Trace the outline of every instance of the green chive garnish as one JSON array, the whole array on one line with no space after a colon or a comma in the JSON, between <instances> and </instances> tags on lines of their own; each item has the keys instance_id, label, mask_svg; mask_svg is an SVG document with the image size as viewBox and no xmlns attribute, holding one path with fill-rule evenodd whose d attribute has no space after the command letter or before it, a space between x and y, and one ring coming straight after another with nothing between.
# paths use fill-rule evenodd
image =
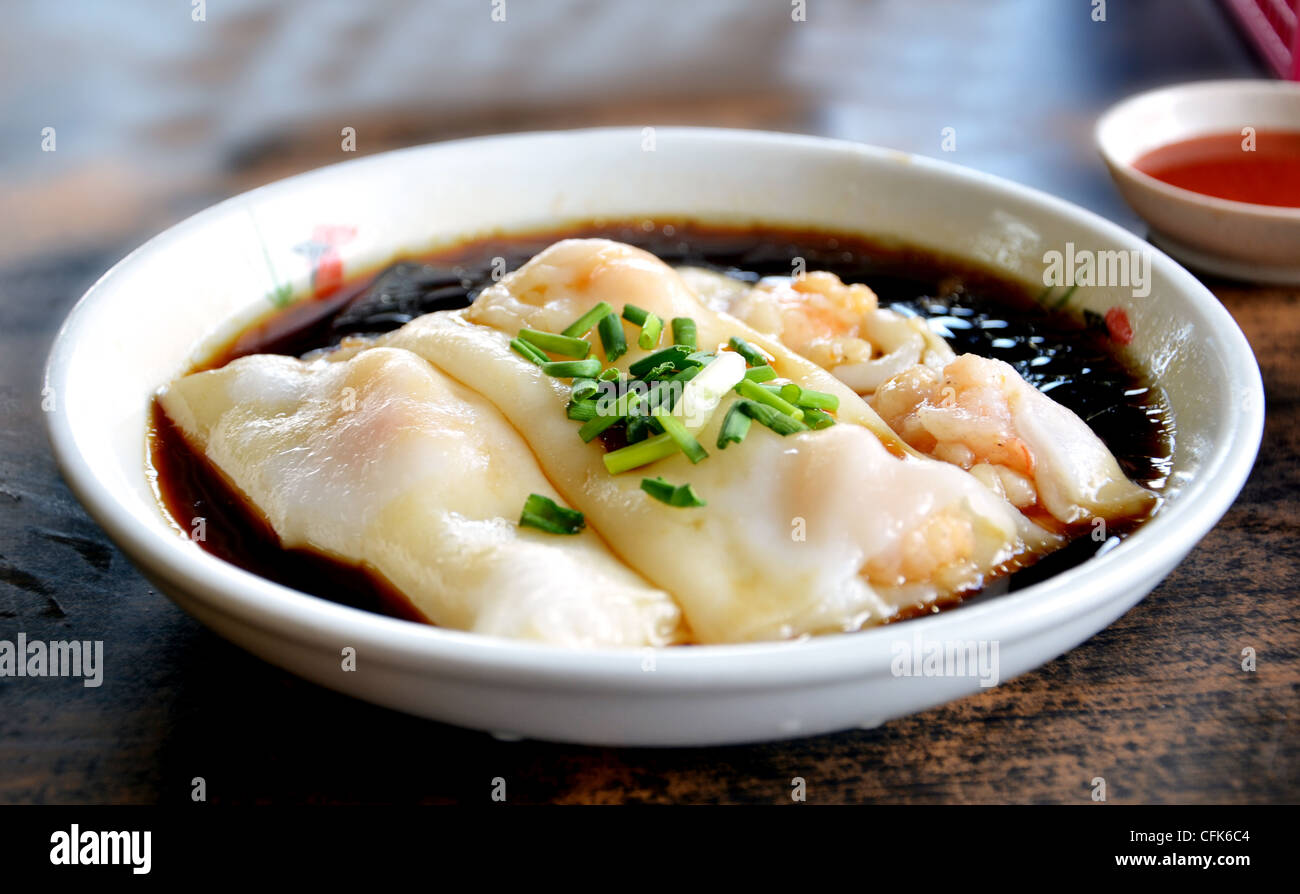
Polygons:
<instances>
[{"instance_id":1,"label":"green chive garnish","mask_svg":"<svg viewBox=\"0 0 1300 894\"><path fill-rule=\"evenodd\" d=\"M643 377L659 366L666 363L670 364L676 369L682 369L689 365L688 360L690 352L686 347L674 345L652 353L632 363L628 368L628 372L634 377Z\"/></svg>"},{"instance_id":2,"label":"green chive garnish","mask_svg":"<svg viewBox=\"0 0 1300 894\"><path fill-rule=\"evenodd\" d=\"M655 381L669 378L677 373L677 368L670 362L665 362L656 366L646 373L642 378L648 381Z\"/></svg>"},{"instance_id":3,"label":"green chive garnish","mask_svg":"<svg viewBox=\"0 0 1300 894\"><path fill-rule=\"evenodd\" d=\"M833 394L805 389L800 392L798 400L794 401L798 406L807 409L827 410L833 412L837 411L839 407L839 397Z\"/></svg>"},{"instance_id":4,"label":"green chive garnish","mask_svg":"<svg viewBox=\"0 0 1300 894\"><path fill-rule=\"evenodd\" d=\"M595 358L588 358L584 360L556 361L543 363L541 369L548 375L560 378L570 378L593 377L599 374L601 370L601 362Z\"/></svg>"},{"instance_id":5,"label":"green chive garnish","mask_svg":"<svg viewBox=\"0 0 1300 894\"><path fill-rule=\"evenodd\" d=\"M728 410L718 435L717 444L718 449L725 449L729 443L739 443L743 441L749 430L751 423L751 417L745 414L741 406L742 401L735 401Z\"/></svg>"},{"instance_id":6,"label":"green chive garnish","mask_svg":"<svg viewBox=\"0 0 1300 894\"><path fill-rule=\"evenodd\" d=\"M813 429L818 430L823 429L835 424L835 419L827 413L819 409L813 408L806 408L803 422Z\"/></svg>"},{"instance_id":7,"label":"green chive garnish","mask_svg":"<svg viewBox=\"0 0 1300 894\"><path fill-rule=\"evenodd\" d=\"M578 378L573 381L571 392L571 400L578 402L583 401L596 395L600 389L600 384L595 378Z\"/></svg>"},{"instance_id":8,"label":"green chive garnish","mask_svg":"<svg viewBox=\"0 0 1300 894\"><path fill-rule=\"evenodd\" d=\"M664 322L656 315L650 312L647 316L638 339L638 346L644 350L652 350L659 342Z\"/></svg>"},{"instance_id":9,"label":"green chive garnish","mask_svg":"<svg viewBox=\"0 0 1300 894\"><path fill-rule=\"evenodd\" d=\"M642 416L646 415L667 402L671 385L665 382L658 382L635 401L629 401L630 413L634 413Z\"/></svg>"},{"instance_id":10,"label":"green chive garnish","mask_svg":"<svg viewBox=\"0 0 1300 894\"><path fill-rule=\"evenodd\" d=\"M659 476L653 479L647 478L642 479L641 485L641 489L655 498L665 503L669 503L676 487Z\"/></svg>"},{"instance_id":11,"label":"green chive garnish","mask_svg":"<svg viewBox=\"0 0 1300 894\"><path fill-rule=\"evenodd\" d=\"M519 523L521 527L532 527L549 533L568 535L577 534L585 525L585 519L582 512L560 506L549 498L536 494L530 494L525 502Z\"/></svg>"},{"instance_id":12,"label":"green chive garnish","mask_svg":"<svg viewBox=\"0 0 1300 894\"><path fill-rule=\"evenodd\" d=\"M562 336L579 338L586 335L602 319L613 312L612 306L602 301L583 314L575 321L563 330Z\"/></svg>"},{"instance_id":13,"label":"green chive garnish","mask_svg":"<svg viewBox=\"0 0 1300 894\"><path fill-rule=\"evenodd\" d=\"M700 373L703 367L697 367L693 366L681 371L670 377L665 381L681 384L683 387L679 389L675 389L669 392L670 399L667 404L667 408L670 410L674 409L677 401L684 393L684 385Z\"/></svg>"},{"instance_id":14,"label":"green chive garnish","mask_svg":"<svg viewBox=\"0 0 1300 894\"><path fill-rule=\"evenodd\" d=\"M597 417L598 412L595 400L571 401L567 407L567 414L569 419L578 421L587 422Z\"/></svg>"},{"instance_id":15,"label":"green chive garnish","mask_svg":"<svg viewBox=\"0 0 1300 894\"><path fill-rule=\"evenodd\" d=\"M639 401L639 396L634 392L628 391L623 394L611 405L607 406L605 412L600 412L599 407L601 402L597 400L598 414L582 426L578 432L583 441L588 443L610 427L628 417Z\"/></svg>"},{"instance_id":16,"label":"green chive garnish","mask_svg":"<svg viewBox=\"0 0 1300 894\"><path fill-rule=\"evenodd\" d=\"M544 353L521 339L517 338L510 342L511 348L528 360L539 366L549 361L549 357Z\"/></svg>"},{"instance_id":17,"label":"green chive garnish","mask_svg":"<svg viewBox=\"0 0 1300 894\"><path fill-rule=\"evenodd\" d=\"M742 355L746 361L751 366L761 366L768 365L768 360L764 354L740 337L733 337L728 341L731 348Z\"/></svg>"},{"instance_id":18,"label":"green chive garnish","mask_svg":"<svg viewBox=\"0 0 1300 894\"><path fill-rule=\"evenodd\" d=\"M679 399L683 396L685 379L679 380L675 377L664 380L652 390L651 395L655 400L654 407L661 407L665 410L671 412Z\"/></svg>"},{"instance_id":19,"label":"green chive garnish","mask_svg":"<svg viewBox=\"0 0 1300 894\"><path fill-rule=\"evenodd\" d=\"M608 472L614 475L657 461L678 452L679 447L669 434L662 434L605 454L603 460Z\"/></svg>"},{"instance_id":20,"label":"green chive garnish","mask_svg":"<svg viewBox=\"0 0 1300 894\"><path fill-rule=\"evenodd\" d=\"M599 321L597 328L602 342L607 362L611 363L627 352L627 344L623 329L622 323L616 315L609 313Z\"/></svg>"},{"instance_id":21,"label":"green chive garnish","mask_svg":"<svg viewBox=\"0 0 1300 894\"><path fill-rule=\"evenodd\" d=\"M798 420L803 418L803 411L771 391L766 387L756 384L748 380L743 380L735 386L735 391L744 397L769 406L786 415Z\"/></svg>"},{"instance_id":22,"label":"green chive garnish","mask_svg":"<svg viewBox=\"0 0 1300 894\"><path fill-rule=\"evenodd\" d=\"M519 338L541 350L576 358L586 358L590 350L590 344L585 340L552 333L528 329L520 329Z\"/></svg>"},{"instance_id":23,"label":"green chive garnish","mask_svg":"<svg viewBox=\"0 0 1300 894\"><path fill-rule=\"evenodd\" d=\"M650 426L648 417L637 415L628 418L626 432L626 439L628 444L633 444L645 440L650 434Z\"/></svg>"},{"instance_id":24,"label":"green chive garnish","mask_svg":"<svg viewBox=\"0 0 1300 894\"><path fill-rule=\"evenodd\" d=\"M672 438L687 457L693 464L697 464L708 456L705 450L686 428L682 421L667 411L661 408L655 408L651 413L664 428L665 434Z\"/></svg>"},{"instance_id":25,"label":"green chive garnish","mask_svg":"<svg viewBox=\"0 0 1300 894\"><path fill-rule=\"evenodd\" d=\"M596 415L585 423L579 430L579 435L583 441L589 443L611 426L623 420L621 416L610 413L602 415L597 411Z\"/></svg>"},{"instance_id":26,"label":"green chive garnish","mask_svg":"<svg viewBox=\"0 0 1300 894\"><path fill-rule=\"evenodd\" d=\"M751 400L743 399L736 401L734 405L739 407L741 411L754 420L783 436L802 431L807 431L808 427L802 422L766 404Z\"/></svg>"},{"instance_id":27,"label":"green chive garnish","mask_svg":"<svg viewBox=\"0 0 1300 894\"><path fill-rule=\"evenodd\" d=\"M776 371L770 366L765 365L748 369L745 373L745 378L756 383L762 383L771 381L777 377Z\"/></svg>"},{"instance_id":28,"label":"green chive garnish","mask_svg":"<svg viewBox=\"0 0 1300 894\"><path fill-rule=\"evenodd\" d=\"M690 484L675 486L659 477L652 479L646 478L641 481L641 488L652 497L671 506L678 507L696 507L708 505L694 491Z\"/></svg>"},{"instance_id":29,"label":"green chive garnish","mask_svg":"<svg viewBox=\"0 0 1300 894\"><path fill-rule=\"evenodd\" d=\"M663 325L662 320L656 315L646 310L630 304L625 304L622 317L642 329L637 343L643 350L650 350L658 344Z\"/></svg>"},{"instance_id":30,"label":"green chive garnish","mask_svg":"<svg viewBox=\"0 0 1300 894\"><path fill-rule=\"evenodd\" d=\"M672 319L671 324L672 337L675 344L688 346L695 350L697 346L697 329L695 321L690 318L678 317Z\"/></svg>"}]
</instances>

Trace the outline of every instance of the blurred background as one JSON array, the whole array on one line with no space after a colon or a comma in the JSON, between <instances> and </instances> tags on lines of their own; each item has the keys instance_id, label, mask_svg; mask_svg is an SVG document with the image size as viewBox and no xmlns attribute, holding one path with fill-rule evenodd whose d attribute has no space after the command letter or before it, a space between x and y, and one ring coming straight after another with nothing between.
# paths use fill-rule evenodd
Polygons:
<instances>
[{"instance_id":1,"label":"blurred background","mask_svg":"<svg viewBox=\"0 0 1300 894\"><path fill-rule=\"evenodd\" d=\"M1140 225L1112 190L1092 147L1091 126L1105 106L1142 88L1191 79L1262 75L1265 71L1222 4L1213 0L628 0L371 0L367 3L239 0L45 0L7 3L0 38L0 265L10 268L54 254L125 251L150 234L221 198L301 170L353 157L340 147L343 127L356 128L356 156L433 140L494 132L617 124L693 124L773 129L848 138L938 156L1052 191L1137 229ZM945 128L952 128L956 149L942 149Z\"/></svg>"}]
</instances>

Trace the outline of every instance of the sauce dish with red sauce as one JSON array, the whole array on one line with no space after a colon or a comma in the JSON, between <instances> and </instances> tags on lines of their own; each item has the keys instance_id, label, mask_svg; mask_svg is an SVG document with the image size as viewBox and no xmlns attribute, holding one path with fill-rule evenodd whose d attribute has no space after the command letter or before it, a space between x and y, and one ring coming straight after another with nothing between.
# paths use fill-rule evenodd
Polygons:
<instances>
[{"instance_id":1,"label":"sauce dish with red sauce","mask_svg":"<svg viewBox=\"0 0 1300 894\"><path fill-rule=\"evenodd\" d=\"M1096 144L1126 202L1151 226L1150 240L1194 269L1245 281L1280 284L1300 284L1300 83L1240 80L1196 83L1158 89L1124 100L1102 116L1095 130Z\"/></svg>"}]
</instances>

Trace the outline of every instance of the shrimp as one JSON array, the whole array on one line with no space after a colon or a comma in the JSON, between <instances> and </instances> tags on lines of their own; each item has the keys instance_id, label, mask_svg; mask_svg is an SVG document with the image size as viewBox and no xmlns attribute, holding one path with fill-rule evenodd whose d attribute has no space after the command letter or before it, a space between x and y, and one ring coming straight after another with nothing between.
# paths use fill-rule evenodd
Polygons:
<instances>
[{"instance_id":1,"label":"shrimp","mask_svg":"<svg viewBox=\"0 0 1300 894\"><path fill-rule=\"evenodd\" d=\"M811 271L796 277L766 277L751 289L718 274L690 268L682 272L687 283L711 306L737 317L756 329L779 340L798 353L826 369L861 395L868 395L893 376L918 363L939 367L955 358L952 350L921 321L879 306L876 294L865 284L847 284L828 271Z\"/></svg>"},{"instance_id":2,"label":"shrimp","mask_svg":"<svg viewBox=\"0 0 1300 894\"><path fill-rule=\"evenodd\" d=\"M1015 432L1007 391L1006 372L1020 379L1011 368L999 369L975 355L960 356L940 372L926 366L913 366L886 383L869 402L894 429L916 449L968 470L978 463L1001 466L1025 476L1032 476L1035 460L1027 445Z\"/></svg>"},{"instance_id":3,"label":"shrimp","mask_svg":"<svg viewBox=\"0 0 1300 894\"><path fill-rule=\"evenodd\" d=\"M949 577L958 578L974 567L977 550L976 532L970 520L949 509L937 512L901 536L895 552L875 557L866 564L864 571L872 582L880 585L897 587Z\"/></svg>"},{"instance_id":4,"label":"shrimp","mask_svg":"<svg viewBox=\"0 0 1300 894\"><path fill-rule=\"evenodd\" d=\"M921 365L912 366L883 384L868 401L886 423L916 450L965 469L1018 508L1040 507L1062 523L1075 524L1094 518L1133 517L1150 509L1155 497L1126 479L1110 451L1081 419L1029 385L1009 364L965 353L939 370Z\"/></svg>"},{"instance_id":5,"label":"shrimp","mask_svg":"<svg viewBox=\"0 0 1300 894\"><path fill-rule=\"evenodd\" d=\"M1092 519L1135 517L1150 510L1155 496L1126 479L1109 450L1082 420L1032 387L1008 364L974 355L958 356L923 320L881 307L875 294L866 285L846 284L830 272L810 272L798 277L768 277L751 287L736 279L689 267L682 273L687 286L712 308L730 313L826 369L864 398L894 432L914 450L969 472L986 487L1021 510L1040 510L1068 526Z\"/></svg>"}]
</instances>

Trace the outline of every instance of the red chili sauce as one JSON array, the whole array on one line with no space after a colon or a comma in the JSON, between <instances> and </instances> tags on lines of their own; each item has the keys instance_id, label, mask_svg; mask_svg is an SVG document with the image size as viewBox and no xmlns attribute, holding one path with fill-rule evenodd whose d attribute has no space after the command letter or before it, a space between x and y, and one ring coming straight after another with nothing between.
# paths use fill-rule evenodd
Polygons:
<instances>
[{"instance_id":1,"label":"red chili sauce","mask_svg":"<svg viewBox=\"0 0 1300 894\"><path fill-rule=\"evenodd\" d=\"M1251 135L1234 132L1199 137L1162 146L1143 155L1133 163L1136 169L1166 183L1206 195L1235 201L1273 206L1300 207L1300 131L1257 130Z\"/></svg>"}]
</instances>

